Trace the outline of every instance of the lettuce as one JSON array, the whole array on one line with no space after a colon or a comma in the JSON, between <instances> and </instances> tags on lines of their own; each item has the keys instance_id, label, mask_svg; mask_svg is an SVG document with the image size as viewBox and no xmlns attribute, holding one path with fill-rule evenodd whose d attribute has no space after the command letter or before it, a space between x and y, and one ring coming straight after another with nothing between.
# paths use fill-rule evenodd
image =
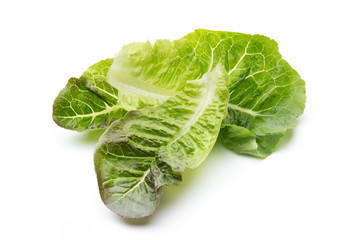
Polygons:
<instances>
[{"instance_id":1,"label":"lettuce","mask_svg":"<svg viewBox=\"0 0 360 240\"><path fill-rule=\"evenodd\" d=\"M154 212L160 199L161 185L178 185L181 180L181 173L186 168L193 168L199 165L206 157L215 143L222 121L226 115L229 96L227 87L228 83L228 76L220 62L217 67L211 72L204 74L200 80L189 80L180 94L170 98L160 105L131 111L122 119L115 121L105 132L98 143L95 153L95 168L97 173L100 192L106 206L119 215L128 218L137 218L149 215Z\"/></svg>"},{"instance_id":2,"label":"lettuce","mask_svg":"<svg viewBox=\"0 0 360 240\"><path fill-rule=\"evenodd\" d=\"M115 120L124 116L128 111L161 104L169 98L179 93L184 87L188 79L200 79L203 74L211 70L218 62L222 63L230 78L229 92L230 98L228 117L224 120L221 138L227 147L240 154L247 154L259 157L266 157L274 150L277 144L286 131L296 126L296 118L303 113L305 105L305 84L299 75L281 56L276 42L262 35L251 35L238 33L203 30L197 30L176 41L160 40L156 41L154 45L148 42L142 43L132 43L123 47L113 60L109 59L100 62L90 67L79 79L71 78L68 84L59 94L54 103L53 118L58 125L65 128L80 131L97 128L106 128Z\"/></svg>"},{"instance_id":3,"label":"lettuce","mask_svg":"<svg viewBox=\"0 0 360 240\"><path fill-rule=\"evenodd\" d=\"M265 36L199 29L177 40L159 40L152 44L148 42L137 42L126 45L111 59L100 61L86 70L80 78L70 78L67 85L56 98L53 107L53 119L60 126L71 130L82 131L90 129L108 128L100 140L95 153L95 164L101 196L104 202L111 210L124 217L142 217L150 214L158 207L161 185L177 185L181 180L181 174L184 169L195 167L203 161L211 149L218 135L226 147L237 153L264 158L271 154L286 131L296 126L298 117L303 113L305 106L305 84L298 73L282 58L276 42Z\"/></svg>"}]
</instances>

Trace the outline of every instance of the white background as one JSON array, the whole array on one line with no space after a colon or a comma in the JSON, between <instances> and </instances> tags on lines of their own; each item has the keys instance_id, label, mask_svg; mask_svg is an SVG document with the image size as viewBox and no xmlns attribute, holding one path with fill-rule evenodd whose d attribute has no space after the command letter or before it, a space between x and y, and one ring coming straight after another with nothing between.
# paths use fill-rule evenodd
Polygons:
<instances>
[{"instance_id":1,"label":"white background","mask_svg":"<svg viewBox=\"0 0 360 240\"><path fill-rule=\"evenodd\" d=\"M360 57L359 8L356 1L228 1L224 0L212 1L39 1L0 1L0 79L1 128L0 219L0 239L213 239L360 239L360 140L359 117ZM275 152L264 160L236 155L217 144L205 162L197 169L185 172L181 187L165 188L161 205L153 216L140 221L126 221L115 215L104 206L99 197L92 159L93 150L100 133L79 133L61 129L51 119L53 101L70 77L79 77L84 70L97 61L113 56L123 45L131 42L167 38L173 40L181 37L197 28L263 34L277 40L283 56L301 75L306 82L307 98L305 113L299 119L298 127L287 135Z\"/></svg>"}]
</instances>

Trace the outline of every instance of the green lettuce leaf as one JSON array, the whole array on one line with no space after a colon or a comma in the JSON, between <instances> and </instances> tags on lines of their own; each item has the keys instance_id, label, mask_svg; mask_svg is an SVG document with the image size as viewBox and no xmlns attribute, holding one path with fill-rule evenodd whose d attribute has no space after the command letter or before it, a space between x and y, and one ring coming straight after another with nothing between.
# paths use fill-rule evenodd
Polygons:
<instances>
[{"instance_id":1,"label":"green lettuce leaf","mask_svg":"<svg viewBox=\"0 0 360 240\"><path fill-rule=\"evenodd\" d=\"M82 131L88 129L92 129L105 128L109 126L111 122L124 116L127 111L123 110L118 103L118 90L109 84L106 79L107 74L110 67L113 62L113 59L106 59L95 64L85 71L80 78L70 78L66 86L59 94L55 100L53 106L53 119L58 125L67 129Z\"/></svg>"},{"instance_id":2,"label":"green lettuce leaf","mask_svg":"<svg viewBox=\"0 0 360 240\"><path fill-rule=\"evenodd\" d=\"M259 70L253 71L250 69L246 72L230 86L230 100L228 114L223 123L223 128L221 132L221 138L225 146L238 153L247 154L263 158L272 153L280 139L288 129L295 128L297 123L296 118L302 114L305 106L305 89L304 82L300 77L296 71L292 69L286 61L279 59L275 66L264 67Z\"/></svg>"},{"instance_id":3,"label":"green lettuce leaf","mask_svg":"<svg viewBox=\"0 0 360 240\"><path fill-rule=\"evenodd\" d=\"M230 77L230 83L229 90L230 94L229 113L223 124L220 136L227 147L238 153L253 155L259 157L266 157L274 150L277 144L286 131L296 126L296 118L302 114L305 106L305 84L298 74L281 56L276 42L262 35L253 35L230 32L214 31L199 29L178 40L173 41L159 40L152 46L149 42L143 43L133 43L126 46L116 55L112 65L108 62L109 72L103 71L103 78L109 87L113 87L112 96L117 97L117 104L107 107L89 109L86 105L77 103L87 92L74 91L68 94L67 99L72 98L78 110L74 115L65 103L54 104L55 121L61 126L71 129L80 130L105 127L116 117L121 117L127 111L160 104L181 91L188 79L199 79L205 73L212 70L219 61L223 64ZM84 114L87 118L82 117L82 112L93 115L95 114L97 118ZM92 88L92 81L87 81L88 90ZM58 116L68 117L60 122ZM68 93L70 87L66 87L64 92ZM62 99L64 94L60 93L58 98ZM116 114L109 114L112 110ZM109 92L100 87L104 92Z\"/></svg>"},{"instance_id":4,"label":"green lettuce leaf","mask_svg":"<svg viewBox=\"0 0 360 240\"><path fill-rule=\"evenodd\" d=\"M169 98L176 95L181 92L185 85L187 80L192 79L198 79L202 77L203 73L200 67L200 63L195 57L191 47L185 43L180 41L158 40L153 45L149 42L141 43L132 43L124 46L116 55L107 76L108 82L118 90L118 97L120 100L119 104L127 111L138 109L148 106L155 106L161 104Z\"/></svg>"},{"instance_id":5,"label":"green lettuce leaf","mask_svg":"<svg viewBox=\"0 0 360 240\"><path fill-rule=\"evenodd\" d=\"M181 92L155 107L147 107L140 110L129 111L123 118L114 122L106 131L100 139L95 152L95 165L101 197L106 206L117 214L126 218L139 218L152 214L158 206L162 185L178 185L181 180L182 171L186 168L195 168L204 160L212 148L220 131L221 123L227 113L229 95L227 87L229 79L223 65L219 64L212 71L203 75L201 79L187 81L185 86Z\"/></svg>"},{"instance_id":6,"label":"green lettuce leaf","mask_svg":"<svg viewBox=\"0 0 360 240\"><path fill-rule=\"evenodd\" d=\"M53 105L53 118L58 125L67 129L81 131L89 129L105 128L109 126L111 122L124 116L127 111L138 109L148 106L155 106L161 104L169 98L181 92L185 85L188 79L200 79L204 73L201 68L201 64L194 55L192 48L184 42L180 41L159 40L153 45L149 42L132 43L124 46L116 55L114 59L107 59L95 64L85 71L79 79L71 78L65 88L60 92Z\"/></svg>"},{"instance_id":7,"label":"green lettuce leaf","mask_svg":"<svg viewBox=\"0 0 360 240\"><path fill-rule=\"evenodd\" d=\"M212 69L215 63L222 62L230 77L231 82L229 87L230 97L228 115L223 124L223 128L220 135L225 146L238 153L251 155L259 157L267 157L274 149L286 130L296 127L296 118L303 113L305 105L305 84L299 75L280 55L277 43L265 36L203 30L198 30L184 37L195 50L197 58L208 64L208 69Z\"/></svg>"}]
</instances>

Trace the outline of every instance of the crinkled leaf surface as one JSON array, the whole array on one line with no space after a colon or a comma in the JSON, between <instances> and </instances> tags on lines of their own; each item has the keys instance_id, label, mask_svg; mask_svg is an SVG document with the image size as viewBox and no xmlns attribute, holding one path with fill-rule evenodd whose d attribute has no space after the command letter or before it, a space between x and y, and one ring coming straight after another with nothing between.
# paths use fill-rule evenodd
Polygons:
<instances>
[{"instance_id":1,"label":"crinkled leaf surface","mask_svg":"<svg viewBox=\"0 0 360 240\"><path fill-rule=\"evenodd\" d=\"M188 79L200 79L203 74L201 67L201 63L194 55L193 49L185 42L177 40L172 42L168 40L157 40L153 46L150 42L140 43L132 43L125 46L116 55L107 77L109 83L119 90L118 93L119 102L123 109L128 110L140 109L147 106L155 106L167 100L169 97L177 95L184 87Z\"/></svg>"},{"instance_id":2,"label":"crinkled leaf surface","mask_svg":"<svg viewBox=\"0 0 360 240\"><path fill-rule=\"evenodd\" d=\"M176 95L184 86L188 79L197 79L210 70L219 62L223 64L230 77L230 100L228 117L224 120L221 137L226 146L238 153L248 154L260 157L266 157L273 151L280 138L284 135L285 131L296 126L296 118L302 114L305 106L305 87L304 82L299 75L281 56L276 42L264 36L229 32L203 30L199 29L178 40L173 41L159 40L152 46L149 42L143 43L135 43L125 46L116 56L107 76L104 70L103 79L113 91L109 91L113 97L117 98L115 105L101 103L99 107L88 108L85 104L78 103L87 97L87 92L78 90L70 92L70 86L57 97L63 100L65 93L69 93L66 98L76 106L77 112L73 111L66 102L57 100L61 108L54 107L57 111L57 115L63 115L62 122L53 117L60 125L75 129L80 125L82 130L88 128L106 127L116 117L121 117L127 111L160 104L170 97ZM87 81L88 90L92 88L92 81ZM80 117L82 112L86 113L84 118ZM100 87L105 93L109 90ZM112 110L116 114L109 114Z\"/></svg>"},{"instance_id":3,"label":"crinkled leaf surface","mask_svg":"<svg viewBox=\"0 0 360 240\"><path fill-rule=\"evenodd\" d=\"M155 106L161 104L170 97L180 93L189 79L200 79L204 72L201 63L194 55L194 51L186 42L177 40L172 42L168 40L157 40L153 46L150 42L132 43L124 46L116 55L114 59L107 59L95 64L85 71L79 80L71 78L65 88L60 92L53 105L53 118L58 125L65 128L80 131L88 129L105 128L109 126L111 122L124 116L127 111L138 109L148 106Z\"/></svg>"},{"instance_id":4,"label":"crinkled leaf surface","mask_svg":"<svg viewBox=\"0 0 360 240\"><path fill-rule=\"evenodd\" d=\"M203 30L197 30L184 37L194 49L198 58L209 65L209 70L219 61L223 63L230 77L231 82L229 88L230 94L229 113L223 124L221 135L223 141L227 147L238 153L248 154L260 157L266 157L272 152L286 130L296 126L296 118L302 114L305 106L305 84L298 74L280 55L277 43L265 36Z\"/></svg>"},{"instance_id":5,"label":"crinkled leaf surface","mask_svg":"<svg viewBox=\"0 0 360 240\"><path fill-rule=\"evenodd\" d=\"M118 105L118 90L110 85L106 80L107 73L113 61L112 59L108 59L99 62L87 69L80 78L70 78L67 85L59 94L55 100L53 106L53 120L60 126L68 129L80 131L88 129L105 128L114 120L121 118L127 112Z\"/></svg>"},{"instance_id":6,"label":"crinkled leaf surface","mask_svg":"<svg viewBox=\"0 0 360 240\"><path fill-rule=\"evenodd\" d=\"M187 81L184 89L178 94L158 106L145 108L128 112L123 119L115 121L102 136L95 152L95 167L97 174L99 187L102 199L107 207L119 215L128 218L137 218L147 216L154 212L158 204L162 185L177 185L181 180L181 174L184 168L193 168L199 165L206 157L212 148L215 142L220 129L222 120L226 117L229 95L227 87L228 83L228 75L222 65L218 64L211 72L204 74L201 79Z\"/></svg>"}]
</instances>

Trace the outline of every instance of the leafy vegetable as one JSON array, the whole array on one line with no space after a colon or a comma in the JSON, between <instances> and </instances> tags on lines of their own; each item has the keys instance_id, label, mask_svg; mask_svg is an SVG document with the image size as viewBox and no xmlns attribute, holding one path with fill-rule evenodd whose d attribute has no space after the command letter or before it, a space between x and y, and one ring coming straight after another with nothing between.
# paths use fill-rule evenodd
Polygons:
<instances>
[{"instance_id":1,"label":"leafy vegetable","mask_svg":"<svg viewBox=\"0 0 360 240\"><path fill-rule=\"evenodd\" d=\"M101 196L108 208L120 215L127 218L137 218L149 215L156 209L160 199L161 185L177 185L181 180L181 174L184 168L193 168L199 165L206 157L215 143L223 119L226 115L229 96L227 87L228 83L228 75L220 62L211 72L204 74L201 79L187 81L184 89L177 95L170 98L160 105L131 111L126 114L124 118L116 121L107 129L97 146L95 153L95 164Z\"/></svg>"},{"instance_id":2,"label":"leafy vegetable","mask_svg":"<svg viewBox=\"0 0 360 240\"><path fill-rule=\"evenodd\" d=\"M118 90L110 85L106 80L106 76L110 67L113 62L113 59L107 59L95 64L85 71L80 78L70 78L67 85L59 94L55 100L53 107L53 120L60 126L68 129L82 131L80 130L102 128L107 127L111 122L124 116L126 112L118 103Z\"/></svg>"},{"instance_id":3,"label":"leafy vegetable","mask_svg":"<svg viewBox=\"0 0 360 240\"><path fill-rule=\"evenodd\" d=\"M305 106L305 89L304 82L299 75L281 56L276 42L264 36L227 32L203 30L196 30L180 39L175 41L157 40L153 46L149 42L141 43L133 43L126 46L116 55L113 65L110 60L98 63L103 67L99 72L97 67L92 66L88 70L97 74L87 76L84 72L81 83L73 84L74 80L70 79L68 85L59 95L54 104L54 119L59 125L70 129L79 130L107 127L114 119L121 118L127 111L160 104L181 91L188 79L199 79L205 73L212 70L219 61L223 64L230 77L229 90L230 94L229 113L223 124L220 136L226 146L236 152L262 157L268 156L274 149L277 143L287 130L296 126L296 118L302 114Z\"/></svg>"},{"instance_id":4,"label":"leafy vegetable","mask_svg":"<svg viewBox=\"0 0 360 240\"><path fill-rule=\"evenodd\" d=\"M274 149L286 130L296 126L296 118L302 114L305 106L305 89L304 82L299 75L280 55L277 43L265 36L203 30L197 30L184 37L194 49L197 57L210 69L219 61L223 63L231 81L229 88L230 94L229 113L223 124L223 128L221 132L221 137L226 146L236 152L262 157L268 156Z\"/></svg>"},{"instance_id":5,"label":"leafy vegetable","mask_svg":"<svg viewBox=\"0 0 360 240\"><path fill-rule=\"evenodd\" d=\"M80 78L71 78L55 100L53 108L53 117L56 123L65 128L80 131L96 128L108 128L98 143L95 153L95 165L101 197L107 207L119 215L129 218L137 218L149 215L158 207L162 185L178 185L181 181L181 176L184 169L197 167L206 157L211 150L218 135L228 148L238 153L264 158L273 152L277 144L286 131L296 126L296 118L303 113L305 105L305 85L298 73L280 56L277 43L266 36L206 30L199 29L178 40L158 40L153 45L149 42L131 44L124 46L114 59L107 59L95 64L85 71Z\"/></svg>"},{"instance_id":6,"label":"leafy vegetable","mask_svg":"<svg viewBox=\"0 0 360 240\"><path fill-rule=\"evenodd\" d=\"M194 55L191 47L179 41L159 40L152 46L150 42L140 43L134 43L124 46L119 53L117 53L111 66L107 77L110 84L119 90L119 103L123 109L128 110L140 109L146 106L155 106L165 101L170 97L174 96L181 92L185 85L187 80L192 79L198 79L202 77L203 73L200 68L200 63Z\"/></svg>"},{"instance_id":7,"label":"leafy vegetable","mask_svg":"<svg viewBox=\"0 0 360 240\"><path fill-rule=\"evenodd\" d=\"M280 139L285 133L289 129L296 127L296 118L302 114L305 104L305 91L304 82L297 73L285 61L280 58L274 66L265 67L255 71L250 70L244 73L239 79L235 79L230 87L230 100L228 114L223 123L223 128L221 132L221 137L226 146L236 152L252 155L259 157L266 157L273 151Z\"/></svg>"}]
</instances>

